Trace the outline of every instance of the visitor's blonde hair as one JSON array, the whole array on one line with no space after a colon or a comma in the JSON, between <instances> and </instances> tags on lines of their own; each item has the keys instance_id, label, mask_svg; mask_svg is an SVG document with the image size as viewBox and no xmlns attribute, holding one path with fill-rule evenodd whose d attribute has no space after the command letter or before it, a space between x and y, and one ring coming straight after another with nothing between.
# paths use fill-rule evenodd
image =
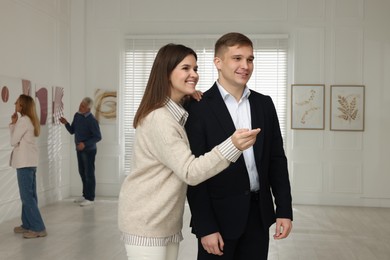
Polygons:
<instances>
[{"instance_id":1,"label":"visitor's blonde hair","mask_svg":"<svg viewBox=\"0 0 390 260\"><path fill-rule=\"evenodd\" d=\"M19 105L21 106L21 110L20 112L22 116L28 116L30 119L34 127L34 134L35 136L39 136L40 132L40 123L36 112L36 108L35 103L32 97L24 94L21 94L18 99Z\"/></svg>"}]
</instances>

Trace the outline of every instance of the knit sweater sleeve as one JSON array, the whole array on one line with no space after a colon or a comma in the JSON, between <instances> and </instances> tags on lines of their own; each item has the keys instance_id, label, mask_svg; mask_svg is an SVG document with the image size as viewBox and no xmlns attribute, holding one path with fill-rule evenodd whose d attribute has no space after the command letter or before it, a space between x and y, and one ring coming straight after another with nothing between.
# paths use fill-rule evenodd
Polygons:
<instances>
[{"instance_id":1,"label":"knit sweater sleeve","mask_svg":"<svg viewBox=\"0 0 390 260\"><path fill-rule=\"evenodd\" d=\"M209 152L197 158L193 155L189 147L188 139L185 131L183 127L175 121L169 113L162 113L163 110L158 110L145 120L144 125L143 134L147 134L149 138L144 138L156 158L182 180L189 185L196 185L217 174L229 166L230 162L221 152L217 146Z\"/></svg>"}]
</instances>

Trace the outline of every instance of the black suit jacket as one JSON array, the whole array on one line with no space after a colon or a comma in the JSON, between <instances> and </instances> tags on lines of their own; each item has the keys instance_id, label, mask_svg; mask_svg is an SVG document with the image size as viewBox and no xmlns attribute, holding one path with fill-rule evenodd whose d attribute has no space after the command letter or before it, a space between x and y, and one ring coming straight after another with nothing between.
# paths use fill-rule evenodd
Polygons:
<instances>
[{"instance_id":1,"label":"black suit jacket","mask_svg":"<svg viewBox=\"0 0 390 260\"><path fill-rule=\"evenodd\" d=\"M219 174L196 186L189 186L187 196L192 215L191 222L192 232L200 237L216 232L220 232L224 238L238 238L243 232L245 228L250 206L250 188L249 179L244 160L242 155L238 160ZM251 111L252 128L262 128L253 147L256 164L259 175L260 187L260 196L259 203L261 210L262 222L267 230L275 222L276 217L292 219L291 193L286 158L283 147L283 143L276 111L271 98L251 90L249 98ZM216 84L205 92L201 101L191 101L187 106L189 117L186 124L186 128L192 151L197 156L202 155L231 136L236 129ZM276 211L274 207L273 195L275 200Z\"/></svg>"}]
</instances>

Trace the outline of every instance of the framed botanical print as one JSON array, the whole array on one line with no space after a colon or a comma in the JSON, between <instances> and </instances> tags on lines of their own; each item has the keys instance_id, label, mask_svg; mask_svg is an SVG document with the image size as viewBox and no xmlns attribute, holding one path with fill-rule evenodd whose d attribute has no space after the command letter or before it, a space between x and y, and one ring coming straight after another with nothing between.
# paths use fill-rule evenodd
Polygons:
<instances>
[{"instance_id":1,"label":"framed botanical print","mask_svg":"<svg viewBox=\"0 0 390 260\"><path fill-rule=\"evenodd\" d=\"M330 130L341 131L364 131L364 123L365 101L365 86L361 85L332 85L330 93L331 100L330 123Z\"/></svg>"},{"instance_id":2,"label":"framed botanical print","mask_svg":"<svg viewBox=\"0 0 390 260\"><path fill-rule=\"evenodd\" d=\"M291 90L291 129L301 129L320 130L324 130L324 117L325 85L321 84L293 84Z\"/></svg>"}]
</instances>

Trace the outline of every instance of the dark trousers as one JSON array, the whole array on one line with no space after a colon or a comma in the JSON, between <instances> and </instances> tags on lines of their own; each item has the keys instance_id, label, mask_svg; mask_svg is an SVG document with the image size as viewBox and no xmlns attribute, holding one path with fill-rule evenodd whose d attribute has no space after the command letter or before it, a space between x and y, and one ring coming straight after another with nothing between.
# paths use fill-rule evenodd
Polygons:
<instances>
[{"instance_id":1,"label":"dark trousers","mask_svg":"<svg viewBox=\"0 0 390 260\"><path fill-rule=\"evenodd\" d=\"M219 256L207 253L201 244L200 239L198 239L198 260L266 260L268 256L269 240L269 230L264 228L261 220L260 209L257 198L253 197L251 201L250 211L245 232L237 239L226 239L222 236L224 243L223 255Z\"/></svg>"},{"instance_id":2,"label":"dark trousers","mask_svg":"<svg viewBox=\"0 0 390 260\"><path fill-rule=\"evenodd\" d=\"M83 197L88 200L93 201L94 201L95 197L95 189L96 185L95 174L95 160L97 149L92 149L94 150L89 150L77 151L78 167L83 186Z\"/></svg>"}]
</instances>

